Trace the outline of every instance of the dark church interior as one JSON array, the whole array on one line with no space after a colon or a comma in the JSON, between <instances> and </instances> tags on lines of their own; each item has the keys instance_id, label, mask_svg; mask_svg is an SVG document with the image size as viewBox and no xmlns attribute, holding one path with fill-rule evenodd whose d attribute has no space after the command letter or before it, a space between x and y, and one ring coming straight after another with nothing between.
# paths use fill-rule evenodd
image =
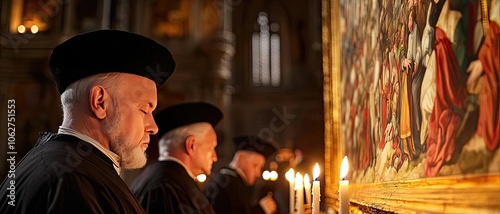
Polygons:
<instances>
[{"instance_id":1,"label":"dark church interior","mask_svg":"<svg viewBox=\"0 0 500 214\"><path fill-rule=\"evenodd\" d=\"M202 101L217 105L223 112L224 118L216 127L218 145L216 149L219 158L212 168L213 172L230 162L234 151L234 146L231 141L232 137L243 134L258 134L274 141L280 146L279 158L266 162L265 170L278 170L278 181L259 181L262 187L287 185L284 174L292 166L310 170L316 162L324 166L323 80L321 38L321 2L317 0L310 1L248 0L55 0L5 0L0 3L2 33L0 51L0 101L5 104L10 99L15 99L16 115L15 156L18 162L34 145L41 131L56 132L61 123L62 113L59 97L48 67L48 61L53 47L67 39L80 33L102 29L115 29L137 33L149 37L168 48L172 53L177 65L174 73L158 93L158 110L183 102ZM147 152L149 161L156 160L158 156L158 146L150 142ZM122 177L128 185L141 170L122 172ZM2 161L0 165L0 178L7 176L8 162ZM1 135L6 136L7 125L2 123ZM9 148L1 146L0 153L4 156ZM255 62L263 64L263 69L255 68ZM7 111L7 106L2 104L1 111ZM159 139L153 135L151 142ZM256 40L260 36L265 39Z\"/></svg>"},{"instance_id":2,"label":"dark church interior","mask_svg":"<svg viewBox=\"0 0 500 214\"><path fill-rule=\"evenodd\" d=\"M17 164L35 147L42 132L59 132L63 121L63 105L49 65L53 48L78 35L89 32L112 29L142 35L167 48L175 61L175 71L157 92L157 105L152 114L179 104L194 102L208 103L221 110L223 117L212 130L216 135L216 160L209 171L212 175L195 177L184 165L186 177L197 189L204 190L216 173L221 172L234 161L239 148L234 138L243 135L255 135L270 142L277 148L271 158L267 158L251 192L252 200L270 197L276 202L276 213L500 213L500 173L500 0L370 0L366 1L328 0L1 0L0 5L0 117L0 176L13 204ZM119 167L111 173L126 192L147 168L126 170ZM152 135L146 149L147 167L161 161L161 136ZM0 210L13 208L1 203Z\"/></svg>"}]
</instances>

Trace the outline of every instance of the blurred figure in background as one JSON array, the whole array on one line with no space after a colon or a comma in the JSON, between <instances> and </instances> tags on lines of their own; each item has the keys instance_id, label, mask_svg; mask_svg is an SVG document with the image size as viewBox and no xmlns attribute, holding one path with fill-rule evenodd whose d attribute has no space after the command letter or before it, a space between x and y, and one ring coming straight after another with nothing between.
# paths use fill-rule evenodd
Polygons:
<instances>
[{"instance_id":1,"label":"blurred figure in background","mask_svg":"<svg viewBox=\"0 0 500 214\"><path fill-rule=\"evenodd\" d=\"M220 171L211 177L206 186L204 192L209 201L212 205L216 213L220 214L229 213L249 214L264 213L276 213L276 203L270 194L257 201L252 201L252 195L254 191L254 186L257 179L261 177L263 168L267 158L274 154L278 150L273 144L254 135L246 135L234 138L233 141L235 143L236 151L231 162L228 167L221 168Z\"/></svg>"},{"instance_id":2,"label":"blurred figure in background","mask_svg":"<svg viewBox=\"0 0 500 214\"><path fill-rule=\"evenodd\" d=\"M159 130L159 161L149 164L131 185L131 190L147 213L214 213L212 207L199 188L195 180L197 175L203 174L210 175L213 162L218 161L215 149L217 145L217 138L214 128L222 117L222 112L216 107L211 104L200 102L175 105L167 108L155 115Z\"/></svg>"}]
</instances>

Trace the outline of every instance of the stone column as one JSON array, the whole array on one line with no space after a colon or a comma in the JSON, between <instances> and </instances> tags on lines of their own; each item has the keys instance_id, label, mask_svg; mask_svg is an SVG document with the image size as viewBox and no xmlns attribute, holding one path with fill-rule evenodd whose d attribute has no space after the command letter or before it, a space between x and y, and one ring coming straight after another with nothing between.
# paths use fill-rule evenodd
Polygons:
<instances>
[{"instance_id":1,"label":"stone column","mask_svg":"<svg viewBox=\"0 0 500 214\"><path fill-rule=\"evenodd\" d=\"M110 24L111 20L110 21L111 11L111 0L104 0L102 4L102 16L101 25L101 29L108 29L110 28Z\"/></svg>"},{"instance_id":2,"label":"stone column","mask_svg":"<svg viewBox=\"0 0 500 214\"><path fill-rule=\"evenodd\" d=\"M128 31L130 27L129 20L129 15L132 11L130 9L130 0L118 0L116 4L116 20L115 29L121 30Z\"/></svg>"},{"instance_id":3,"label":"stone column","mask_svg":"<svg viewBox=\"0 0 500 214\"><path fill-rule=\"evenodd\" d=\"M220 166L227 165L232 158L233 145L232 144L232 131L231 126L232 122L231 113L232 93L233 89L229 84L232 75L232 61L235 49L234 42L234 35L232 31L232 0L216 0L218 7L220 20L218 28L208 37L203 40L201 44L201 48L208 62L208 69L203 75L201 85L203 93L202 95L203 99L216 105L222 110L224 117L222 121L217 125L216 129L218 137L219 145L217 149L219 160L213 168L216 169Z\"/></svg>"}]
</instances>

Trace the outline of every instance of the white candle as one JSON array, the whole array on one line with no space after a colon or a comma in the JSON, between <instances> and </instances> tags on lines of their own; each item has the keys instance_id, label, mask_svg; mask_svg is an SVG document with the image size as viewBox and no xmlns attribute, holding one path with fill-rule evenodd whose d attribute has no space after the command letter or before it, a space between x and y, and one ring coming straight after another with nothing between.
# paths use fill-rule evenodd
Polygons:
<instances>
[{"instance_id":1,"label":"white candle","mask_svg":"<svg viewBox=\"0 0 500 214\"><path fill-rule=\"evenodd\" d=\"M311 207L311 185L309 177L307 173L304 176L304 183L305 197L305 207L306 209L310 209Z\"/></svg>"},{"instance_id":2,"label":"white candle","mask_svg":"<svg viewBox=\"0 0 500 214\"><path fill-rule=\"evenodd\" d=\"M285 178L288 180L289 184L289 212L292 213L294 212L294 206L295 196L294 185L295 175L293 168L290 168L285 175Z\"/></svg>"},{"instance_id":3,"label":"white candle","mask_svg":"<svg viewBox=\"0 0 500 214\"><path fill-rule=\"evenodd\" d=\"M303 179L302 175L298 172L296 174L295 181L296 199L296 209L298 214L304 214L304 194Z\"/></svg>"},{"instance_id":4,"label":"white candle","mask_svg":"<svg viewBox=\"0 0 500 214\"><path fill-rule=\"evenodd\" d=\"M348 190L349 186L349 182L346 178L348 171L348 160L346 156L345 156L342 162L340 171L339 192L339 196L340 204L339 213L342 214L348 214L349 212L349 195Z\"/></svg>"},{"instance_id":5,"label":"white candle","mask_svg":"<svg viewBox=\"0 0 500 214\"><path fill-rule=\"evenodd\" d=\"M319 214L320 212L320 186L319 177L320 171L318 163L316 163L314 167L313 174L314 181L313 182L313 192L312 213L315 214Z\"/></svg>"}]
</instances>

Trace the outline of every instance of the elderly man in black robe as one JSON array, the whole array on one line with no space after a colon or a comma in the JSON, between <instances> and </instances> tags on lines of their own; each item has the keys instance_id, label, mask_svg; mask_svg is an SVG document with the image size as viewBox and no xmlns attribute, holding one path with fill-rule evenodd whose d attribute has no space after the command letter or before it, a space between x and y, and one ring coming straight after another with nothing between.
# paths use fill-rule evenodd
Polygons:
<instances>
[{"instance_id":1,"label":"elderly man in black robe","mask_svg":"<svg viewBox=\"0 0 500 214\"><path fill-rule=\"evenodd\" d=\"M236 151L231 162L228 167L221 168L219 172L213 175L205 186L204 193L212 205L217 214L235 214L233 213L243 214L276 213L277 206L272 196L268 195L256 201L252 200L252 196L254 192L254 186L257 179L261 177L262 171L267 159L277 152L277 147L273 144L255 135L243 135L232 139L235 144Z\"/></svg>"},{"instance_id":2,"label":"elderly man in black robe","mask_svg":"<svg viewBox=\"0 0 500 214\"><path fill-rule=\"evenodd\" d=\"M57 133L42 133L34 148L16 165L15 178L7 177L0 186L0 213L143 213L143 210L119 175L121 169L131 169L143 167L147 159L145 153L151 135L157 134L158 129L152 114L157 104L157 90L173 72L175 64L171 54L166 48L150 39L137 34L114 30L100 30L74 36L54 48L50 58L49 65L58 90L61 95L61 102L63 113L63 121ZM11 193L14 188L14 199L6 196Z\"/></svg>"},{"instance_id":3,"label":"elderly man in black robe","mask_svg":"<svg viewBox=\"0 0 500 214\"><path fill-rule=\"evenodd\" d=\"M203 174L210 175L213 162L217 161L217 156L215 150L217 143L216 133L214 128L222 117L222 113L216 106L203 102L190 102L176 105L169 107L155 115L159 130L159 160L148 165L145 169L134 181L131 186L131 190L147 213L202 213L213 214L214 210L199 188L195 180L197 175Z\"/></svg>"}]
</instances>

